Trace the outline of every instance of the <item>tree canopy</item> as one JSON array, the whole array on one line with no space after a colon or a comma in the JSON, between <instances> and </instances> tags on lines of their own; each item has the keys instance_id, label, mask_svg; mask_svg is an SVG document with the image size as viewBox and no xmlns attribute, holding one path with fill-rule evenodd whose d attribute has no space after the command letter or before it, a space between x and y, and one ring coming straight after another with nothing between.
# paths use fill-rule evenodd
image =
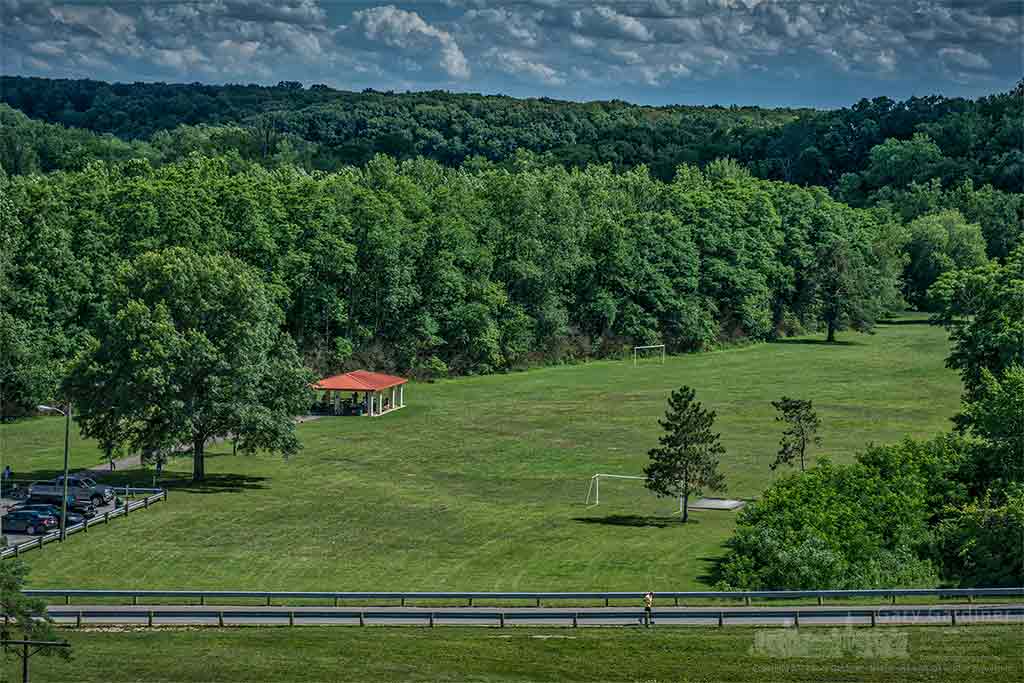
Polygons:
<instances>
[{"instance_id":1,"label":"tree canopy","mask_svg":"<svg viewBox=\"0 0 1024 683\"><path fill-rule=\"evenodd\" d=\"M290 336L281 330L282 316L271 291L251 268L230 256L201 255L179 247L142 254L118 270L107 308L100 315L97 338L73 366L66 389L77 408L81 433L117 447L126 445L137 451L171 450L184 443L192 448L195 481L205 478L204 447L208 440L231 437L245 450L265 449L291 454L299 449L292 418L308 407L312 377L304 368Z\"/></svg>"}]
</instances>

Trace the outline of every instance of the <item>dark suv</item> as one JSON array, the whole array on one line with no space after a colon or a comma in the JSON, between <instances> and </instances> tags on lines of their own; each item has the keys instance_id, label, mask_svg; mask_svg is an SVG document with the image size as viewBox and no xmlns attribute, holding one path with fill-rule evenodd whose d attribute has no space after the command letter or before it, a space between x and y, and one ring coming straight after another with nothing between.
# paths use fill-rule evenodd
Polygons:
<instances>
[{"instance_id":1,"label":"dark suv","mask_svg":"<svg viewBox=\"0 0 1024 683\"><path fill-rule=\"evenodd\" d=\"M61 510L59 506L43 503L35 503L30 500L25 504L16 506L13 510L30 510L54 517L59 523L61 515ZM65 527L69 527L84 522L86 518L82 515L74 512L69 508Z\"/></svg>"},{"instance_id":2,"label":"dark suv","mask_svg":"<svg viewBox=\"0 0 1024 683\"><path fill-rule=\"evenodd\" d=\"M45 534L55 530L58 526L57 518L35 510L20 510L14 509L9 511L2 518L2 531L19 532L26 533L30 535Z\"/></svg>"},{"instance_id":3,"label":"dark suv","mask_svg":"<svg viewBox=\"0 0 1024 683\"><path fill-rule=\"evenodd\" d=\"M87 519L96 516L97 512L94 506L89 501L84 501L74 500L73 496L68 495L67 508L69 512L76 513ZM18 507L23 508L33 508L41 506L51 506L59 512L61 506L60 497L42 496L30 496ZM71 515L69 514L69 525L77 522L70 521Z\"/></svg>"}]
</instances>

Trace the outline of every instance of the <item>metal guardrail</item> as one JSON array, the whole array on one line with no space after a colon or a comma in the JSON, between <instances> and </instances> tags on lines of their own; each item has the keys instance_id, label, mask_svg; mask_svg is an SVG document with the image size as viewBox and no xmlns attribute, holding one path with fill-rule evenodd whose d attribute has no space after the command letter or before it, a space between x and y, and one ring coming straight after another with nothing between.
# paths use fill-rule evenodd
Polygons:
<instances>
[{"instance_id":1,"label":"metal guardrail","mask_svg":"<svg viewBox=\"0 0 1024 683\"><path fill-rule=\"evenodd\" d=\"M606 607L611 600L641 600L645 591L607 592L417 592L327 591L241 591L94 589L32 589L23 592L28 596L48 598L64 598L67 605L74 598L130 598L135 605L141 599L199 600L201 606L208 600L224 601L233 599L260 600L269 605L274 601L317 600L333 601L335 607L342 601L372 601L376 600L399 601L403 606L412 601L447 601L466 600L471 607L475 600L506 601L533 601L539 607L543 602L566 601L604 601ZM704 599L733 601L740 600L749 605L754 600L787 600L818 599L819 604L826 599L870 598L894 601L898 597L966 598L971 601L979 597L1024 597L1024 587L1001 588L963 588L831 590L809 591L681 591L656 593L658 604L663 605L667 599L678 605L680 601Z\"/></svg>"},{"instance_id":2,"label":"metal guardrail","mask_svg":"<svg viewBox=\"0 0 1024 683\"><path fill-rule=\"evenodd\" d=\"M64 531L69 535L80 532L87 532L89 528L101 524L106 524L112 519L125 516L137 510L147 508L152 504L167 498L167 490L157 489L153 489L149 491L157 491L140 500L126 501L125 505L97 515L78 524L68 526ZM41 549L47 544L60 541L60 530L38 536L31 540L0 550L0 560L10 557L16 557L26 551L37 548ZM147 490L131 486L132 491L141 492Z\"/></svg>"},{"instance_id":3,"label":"metal guardrail","mask_svg":"<svg viewBox=\"0 0 1024 683\"><path fill-rule=\"evenodd\" d=\"M407 623L433 626L438 623L467 623L503 627L507 624L543 624L602 625L643 622L645 617L643 609L575 609L550 608L539 610L496 610L492 608L416 609L397 611L345 609L326 610L322 609L183 609L179 607L151 607L143 609L76 609L59 607L48 609L48 616L57 619L74 619L78 627L90 619L97 623L145 623L151 627L158 620L216 625L252 623L286 623L291 626L302 623L369 624ZM699 625L746 625L779 619L789 626L844 623L880 624L946 623L953 624L1013 622L1024 620L1024 605L1004 605L995 607L875 608L841 608L737 609L727 610L715 609L655 610L653 617L659 623L687 623Z\"/></svg>"}]
</instances>

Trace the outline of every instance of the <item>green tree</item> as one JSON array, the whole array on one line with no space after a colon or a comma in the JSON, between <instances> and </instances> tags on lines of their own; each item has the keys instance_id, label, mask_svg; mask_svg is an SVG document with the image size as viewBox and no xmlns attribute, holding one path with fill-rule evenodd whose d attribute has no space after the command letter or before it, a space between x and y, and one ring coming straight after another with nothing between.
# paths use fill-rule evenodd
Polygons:
<instances>
[{"instance_id":1,"label":"green tree","mask_svg":"<svg viewBox=\"0 0 1024 683\"><path fill-rule=\"evenodd\" d=\"M280 329L284 320L272 289L265 285L254 270L232 257L199 255L182 247L144 254L121 269L96 341L77 360L66 386L78 409L82 433L109 445L147 451L186 444L192 447L194 481L205 478L204 449L208 440L232 436L243 450L266 449L291 454L299 448L292 419L309 405L311 375L302 365L292 339Z\"/></svg>"},{"instance_id":2,"label":"green tree","mask_svg":"<svg viewBox=\"0 0 1024 683\"><path fill-rule=\"evenodd\" d=\"M15 639L49 641L59 640L52 621L47 614L45 599L27 597L22 591L25 587L28 567L18 559L9 559L0 562L0 613L6 616L0 624L0 639ZM46 655L54 655L69 659L71 654L68 648L44 648L40 653ZM12 656L14 651L4 648L3 656L8 657Z\"/></svg>"},{"instance_id":3,"label":"green tree","mask_svg":"<svg viewBox=\"0 0 1024 683\"><path fill-rule=\"evenodd\" d=\"M936 302L938 310L931 320L948 327L953 348L946 361L947 366L959 370L964 386L966 400L971 401L984 388L984 370L988 369L997 380L1013 365L1024 365L1024 248L1019 248L1002 263L993 262L971 269L944 273L930 290L930 298Z\"/></svg>"},{"instance_id":4,"label":"green tree","mask_svg":"<svg viewBox=\"0 0 1024 683\"><path fill-rule=\"evenodd\" d=\"M862 332L871 332L877 320L893 305L891 292L895 292L895 278L885 264L875 263L874 244L847 233L830 232L824 236L818 244L809 277L809 292L818 318L826 325L828 342L836 342L836 332L850 328Z\"/></svg>"},{"instance_id":5,"label":"green tree","mask_svg":"<svg viewBox=\"0 0 1024 683\"><path fill-rule=\"evenodd\" d=\"M725 491L725 476L718 471L719 458L726 452L720 441L720 434L712 431L716 415L714 411L705 409L701 403L695 400L695 391L687 385L671 393L665 418L658 421L666 433L659 438L659 446L649 451L650 462L644 469L646 479L645 486L659 496L682 497L682 522L688 521L688 505L690 496L700 496L703 489Z\"/></svg>"},{"instance_id":6,"label":"green tree","mask_svg":"<svg viewBox=\"0 0 1024 683\"><path fill-rule=\"evenodd\" d=\"M787 424L780 441L780 447L776 459L771 465L772 471L781 465L792 466L794 460L799 459L801 472L806 470L805 462L807 450L810 445L820 445L821 439L817 435L821 422L810 401L790 398L783 396L780 400L771 402L779 413L775 420Z\"/></svg>"},{"instance_id":7,"label":"green tree","mask_svg":"<svg viewBox=\"0 0 1024 683\"><path fill-rule=\"evenodd\" d=\"M995 497L988 495L961 508L951 510L939 528L938 549L946 574L962 586L973 587L1019 586L1024 584L1024 487L1018 484L1010 488L1006 496Z\"/></svg>"},{"instance_id":8,"label":"green tree","mask_svg":"<svg viewBox=\"0 0 1024 683\"><path fill-rule=\"evenodd\" d=\"M736 531L728 543L730 550L722 566L721 581L726 587L755 590L793 589L797 590L875 588L898 586L934 586L938 575L925 555L931 541L926 481L913 470L899 465L885 476L878 469L860 464L834 466L826 462L808 469L803 475L781 478L765 490L755 505L747 506L738 515Z\"/></svg>"},{"instance_id":9,"label":"green tree","mask_svg":"<svg viewBox=\"0 0 1024 683\"><path fill-rule=\"evenodd\" d=\"M986 263L986 244L980 226L967 222L958 210L946 210L919 217L909 224L909 239L905 248L908 258L904 273L904 291L907 301L922 311L928 308L927 293L932 284L944 273L953 270L972 268Z\"/></svg>"},{"instance_id":10,"label":"green tree","mask_svg":"<svg viewBox=\"0 0 1024 683\"><path fill-rule=\"evenodd\" d=\"M999 378L987 369L982 369L981 387L970 400L964 402L962 412L954 418L959 428L972 434L985 443L977 449L980 460L977 464L979 472L975 475L975 482L995 483L1024 482L1024 365L1013 364Z\"/></svg>"}]
</instances>

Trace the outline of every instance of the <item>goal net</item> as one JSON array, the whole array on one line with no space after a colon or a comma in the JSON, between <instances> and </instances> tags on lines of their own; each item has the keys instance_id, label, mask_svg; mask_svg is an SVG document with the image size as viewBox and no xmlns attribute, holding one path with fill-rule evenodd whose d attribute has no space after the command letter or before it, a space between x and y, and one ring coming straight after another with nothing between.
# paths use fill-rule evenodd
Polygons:
<instances>
[{"instance_id":1,"label":"goal net","mask_svg":"<svg viewBox=\"0 0 1024 683\"><path fill-rule=\"evenodd\" d=\"M660 498L644 486L645 476L598 473L590 477L585 503L588 508L600 506L610 512L627 512L631 514L663 515L669 513L681 512L682 499L678 500L678 507L672 502L664 498Z\"/></svg>"},{"instance_id":2,"label":"goal net","mask_svg":"<svg viewBox=\"0 0 1024 683\"><path fill-rule=\"evenodd\" d=\"M633 363L636 368L640 363L653 362L664 364L665 360L665 344L654 345L633 346Z\"/></svg>"}]
</instances>

